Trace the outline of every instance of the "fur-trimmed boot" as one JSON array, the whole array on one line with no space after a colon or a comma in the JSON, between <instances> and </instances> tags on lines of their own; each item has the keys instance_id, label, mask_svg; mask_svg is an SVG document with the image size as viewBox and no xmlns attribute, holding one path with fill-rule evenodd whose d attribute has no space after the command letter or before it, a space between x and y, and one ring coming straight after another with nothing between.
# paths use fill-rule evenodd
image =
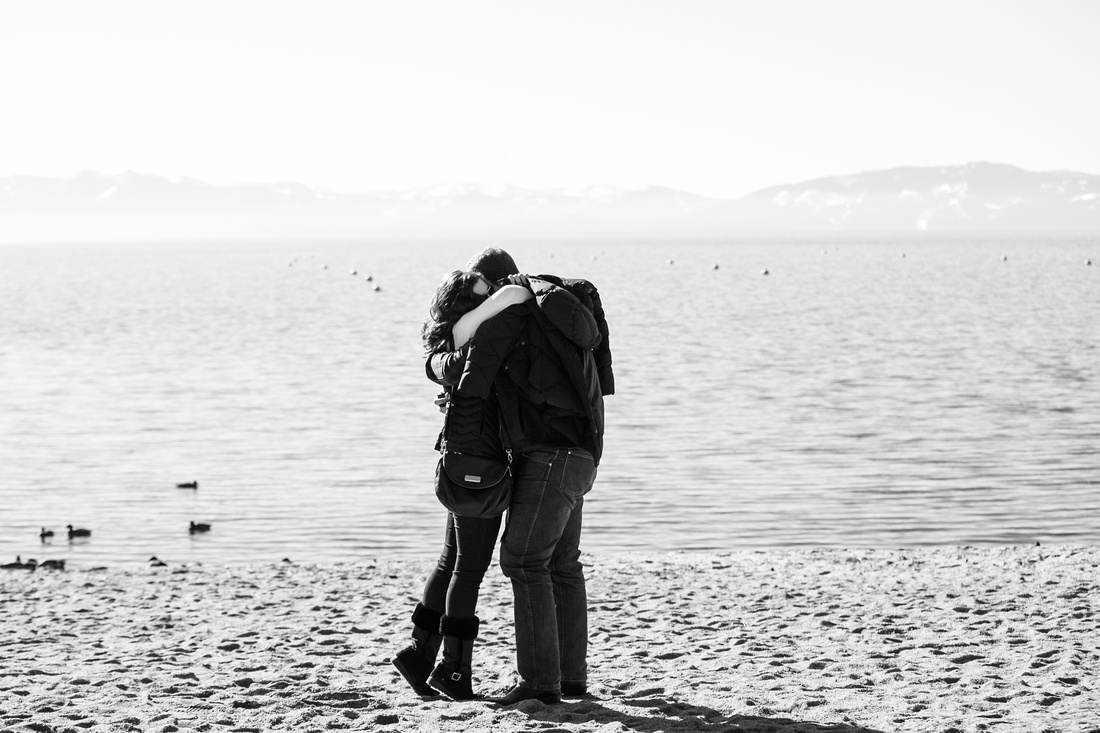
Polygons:
<instances>
[{"instance_id":1,"label":"fur-trimmed boot","mask_svg":"<svg viewBox=\"0 0 1100 733\"><path fill-rule=\"evenodd\" d=\"M443 615L439 629L443 635L443 661L435 667L429 680L430 685L455 700L469 700L475 698L472 688L472 660L473 646L479 630L479 620L476 616L468 619L456 618Z\"/></svg>"},{"instance_id":2,"label":"fur-trimmed boot","mask_svg":"<svg viewBox=\"0 0 1100 733\"><path fill-rule=\"evenodd\" d=\"M431 610L419 602L412 615L413 625L413 643L396 655L392 662L405 679L418 694L424 696L435 696L439 694L426 683L432 672L443 637L439 632L440 624L444 614Z\"/></svg>"}]
</instances>

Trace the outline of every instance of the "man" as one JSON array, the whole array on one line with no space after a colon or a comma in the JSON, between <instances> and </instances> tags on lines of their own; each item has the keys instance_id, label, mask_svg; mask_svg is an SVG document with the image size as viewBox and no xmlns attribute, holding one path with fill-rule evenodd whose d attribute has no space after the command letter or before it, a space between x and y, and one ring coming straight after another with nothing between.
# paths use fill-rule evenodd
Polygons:
<instances>
[{"instance_id":1,"label":"man","mask_svg":"<svg viewBox=\"0 0 1100 733\"><path fill-rule=\"evenodd\" d=\"M500 404L502 426L508 431L517 454L513 467L513 499L502 541L500 567L513 583L517 662L520 684L496 702L507 705L531 698L550 703L587 694L587 596L579 549L584 498L593 485L603 446L603 396L615 392L607 327L598 291L590 282L544 276L522 277L508 252L488 248L474 257L465 269L478 271L492 281L526 285L535 299L509 308L480 327L466 356L461 390L482 396L495 389Z\"/></svg>"}]
</instances>

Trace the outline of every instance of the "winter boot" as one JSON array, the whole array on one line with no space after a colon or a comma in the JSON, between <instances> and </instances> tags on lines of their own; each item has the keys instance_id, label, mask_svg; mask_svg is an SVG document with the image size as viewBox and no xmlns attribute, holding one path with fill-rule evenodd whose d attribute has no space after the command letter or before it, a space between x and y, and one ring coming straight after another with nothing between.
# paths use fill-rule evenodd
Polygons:
<instances>
[{"instance_id":1,"label":"winter boot","mask_svg":"<svg viewBox=\"0 0 1100 733\"><path fill-rule=\"evenodd\" d=\"M473 646L479 630L479 620L476 616L468 619L456 618L444 615L441 621L440 630L443 635L443 661L435 667L429 680L430 685L455 700L469 700L474 698L471 675Z\"/></svg>"},{"instance_id":2,"label":"winter boot","mask_svg":"<svg viewBox=\"0 0 1100 733\"><path fill-rule=\"evenodd\" d=\"M413 643L397 654L392 661L394 665L414 690L421 696L435 696L439 694L427 684L427 680L432 671L443 637L439 632L440 621L443 615L418 603L412 615L413 629Z\"/></svg>"}]
</instances>

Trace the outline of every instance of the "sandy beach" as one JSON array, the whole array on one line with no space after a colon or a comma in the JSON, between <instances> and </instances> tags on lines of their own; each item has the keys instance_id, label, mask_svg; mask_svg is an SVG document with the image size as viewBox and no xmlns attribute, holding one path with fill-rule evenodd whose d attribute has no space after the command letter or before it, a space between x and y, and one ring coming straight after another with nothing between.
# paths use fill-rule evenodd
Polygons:
<instances>
[{"instance_id":1,"label":"sandy beach","mask_svg":"<svg viewBox=\"0 0 1100 733\"><path fill-rule=\"evenodd\" d=\"M840 733L911 731L1100 732L1098 598L1100 547L1028 547L893 550L844 550L609 556L587 555L591 636L589 697L547 706L532 700L504 709L482 701L458 703L414 695L389 663L408 637L408 619L430 561L383 560L331 565L302 564L71 570L5 571L0 576L0 731L317 731L329 729L404 731L829 731ZM481 595L482 636L475 657L475 690L488 695L503 693L514 683L510 587L494 565Z\"/></svg>"}]
</instances>

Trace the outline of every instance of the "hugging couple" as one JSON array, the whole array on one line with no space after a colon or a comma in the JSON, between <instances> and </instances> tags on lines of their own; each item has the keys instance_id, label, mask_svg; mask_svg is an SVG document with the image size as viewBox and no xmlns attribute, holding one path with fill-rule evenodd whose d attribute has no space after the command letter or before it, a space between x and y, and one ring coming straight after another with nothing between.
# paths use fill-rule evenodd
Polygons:
<instances>
[{"instance_id":1,"label":"hugging couple","mask_svg":"<svg viewBox=\"0 0 1100 733\"><path fill-rule=\"evenodd\" d=\"M512 582L518 685L492 702L508 705L532 698L548 704L587 694L587 598L579 548L584 498L593 485L602 451L604 414L603 396L615 392L607 327L598 291L589 281L521 275L510 254L493 247L476 254L464 269L447 275L437 289L422 334L427 353L426 376L446 389L446 448L476 456L499 457L510 449L513 491L501 542L500 568ZM395 656L393 663L418 695L435 696L441 692L453 700L479 699L471 685L472 654L480 623L476 611L479 589L494 552L504 515L478 518L448 513L443 551L412 614L413 643Z\"/></svg>"}]
</instances>

